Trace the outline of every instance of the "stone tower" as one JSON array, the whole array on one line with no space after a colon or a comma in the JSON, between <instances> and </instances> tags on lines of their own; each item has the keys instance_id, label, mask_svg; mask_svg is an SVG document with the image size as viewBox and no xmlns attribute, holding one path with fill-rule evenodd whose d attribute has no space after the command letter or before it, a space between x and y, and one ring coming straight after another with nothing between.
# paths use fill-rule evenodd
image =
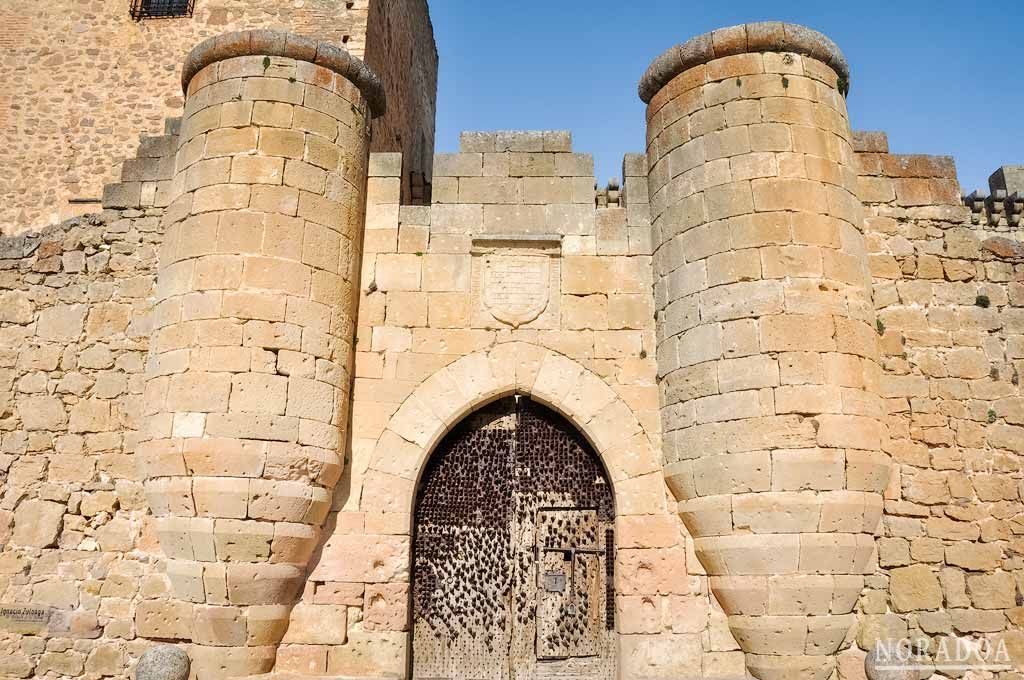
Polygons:
<instances>
[{"instance_id":1,"label":"stone tower","mask_svg":"<svg viewBox=\"0 0 1024 680\"><path fill-rule=\"evenodd\" d=\"M701 35L660 55L644 76L639 91L648 108L649 189L653 223L657 349L666 478L736 639L746 653L748 670L760 679L829 678L835 654L855 621L854 610L871 559L888 471L879 384L878 345L850 129L844 99L848 86L848 67L838 48L824 36L801 26L756 22Z\"/></svg>"},{"instance_id":2,"label":"stone tower","mask_svg":"<svg viewBox=\"0 0 1024 680\"><path fill-rule=\"evenodd\" d=\"M166 232L157 280L154 339L147 372L146 409L150 422L140 449L148 497L176 595L197 605L193 656L200 678L270 671L292 607L304 584L306 565L319 540L319 529L331 506L331 492L342 471L352 370L357 284L365 209L370 119L385 110L381 83L360 60L333 46L277 31L228 33L200 44L189 54L181 80L187 96L175 165L175 198L165 216Z\"/></svg>"}]
</instances>

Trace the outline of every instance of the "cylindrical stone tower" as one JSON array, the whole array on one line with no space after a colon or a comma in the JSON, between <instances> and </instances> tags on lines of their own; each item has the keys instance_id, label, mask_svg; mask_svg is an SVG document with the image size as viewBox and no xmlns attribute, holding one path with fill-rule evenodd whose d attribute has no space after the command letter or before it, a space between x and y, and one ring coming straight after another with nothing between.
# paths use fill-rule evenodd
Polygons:
<instances>
[{"instance_id":1,"label":"cylindrical stone tower","mask_svg":"<svg viewBox=\"0 0 1024 680\"><path fill-rule=\"evenodd\" d=\"M826 679L855 619L854 610L870 562L888 474L876 333L850 129L845 104L849 68L837 47L829 39L804 27L772 22L731 27L698 37L659 56L642 79L640 93L648 108L649 187L654 221L658 358L666 475L700 559L753 675L763 680Z\"/></svg>"},{"instance_id":2,"label":"cylindrical stone tower","mask_svg":"<svg viewBox=\"0 0 1024 680\"><path fill-rule=\"evenodd\" d=\"M358 59L331 45L269 30L225 34L200 44L189 54L182 77L187 96L176 161L175 190L179 196L166 211L144 405L149 424L138 450L147 496L176 596L192 605L193 665L200 680L270 671L293 604L303 587L306 566L317 542L343 463L368 162L369 122L385 108L381 84Z\"/></svg>"}]
</instances>

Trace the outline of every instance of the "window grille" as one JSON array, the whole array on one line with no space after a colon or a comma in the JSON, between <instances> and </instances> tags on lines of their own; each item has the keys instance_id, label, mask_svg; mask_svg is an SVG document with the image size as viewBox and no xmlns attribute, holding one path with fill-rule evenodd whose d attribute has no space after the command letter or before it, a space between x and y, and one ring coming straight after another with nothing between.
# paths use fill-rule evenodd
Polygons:
<instances>
[{"instance_id":1,"label":"window grille","mask_svg":"<svg viewBox=\"0 0 1024 680\"><path fill-rule=\"evenodd\" d=\"M133 19L140 20L151 18L182 17L192 17L194 10L195 0L131 0L131 15Z\"/></svg>"}]
</instances>

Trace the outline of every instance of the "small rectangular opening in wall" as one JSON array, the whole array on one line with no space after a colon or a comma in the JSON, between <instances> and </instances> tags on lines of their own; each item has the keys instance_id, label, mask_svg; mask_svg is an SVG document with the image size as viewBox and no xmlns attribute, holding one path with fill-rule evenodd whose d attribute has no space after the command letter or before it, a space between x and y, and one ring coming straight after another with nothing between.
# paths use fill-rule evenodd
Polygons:
<instances>
[{"instance_id":1,"label":"small rectangular opening in wall","mask_svg":"<svg viewBox=\"0 0 1024 680\"><path fill-rule=\"evenodd\" d=\"M131 15L133 19L140 20L151 18L186 17L191 17L194 12L195 0L131 0Z\"/></svg>"}]
</instances>

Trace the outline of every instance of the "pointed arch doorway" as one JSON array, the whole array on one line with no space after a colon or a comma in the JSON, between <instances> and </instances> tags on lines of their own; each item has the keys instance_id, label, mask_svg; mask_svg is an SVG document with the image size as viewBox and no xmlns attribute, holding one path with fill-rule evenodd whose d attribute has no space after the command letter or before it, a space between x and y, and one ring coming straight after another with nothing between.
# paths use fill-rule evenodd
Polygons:
<instances>
[{"instance_id":1,"label":"pointed arch doorway","mask_svg":"<svg viewBox=\"0 0 1024 680\"><path fill-rule=\"evenodd\" d=\"M439 443L421 475L414 515L413 582L413 678L417 680L539 680L547 677L610 680L615 676L613 491L603 464L585 438L564 417L522 395L500 399L466 417Z\"/></svg>"}]
</instances>

